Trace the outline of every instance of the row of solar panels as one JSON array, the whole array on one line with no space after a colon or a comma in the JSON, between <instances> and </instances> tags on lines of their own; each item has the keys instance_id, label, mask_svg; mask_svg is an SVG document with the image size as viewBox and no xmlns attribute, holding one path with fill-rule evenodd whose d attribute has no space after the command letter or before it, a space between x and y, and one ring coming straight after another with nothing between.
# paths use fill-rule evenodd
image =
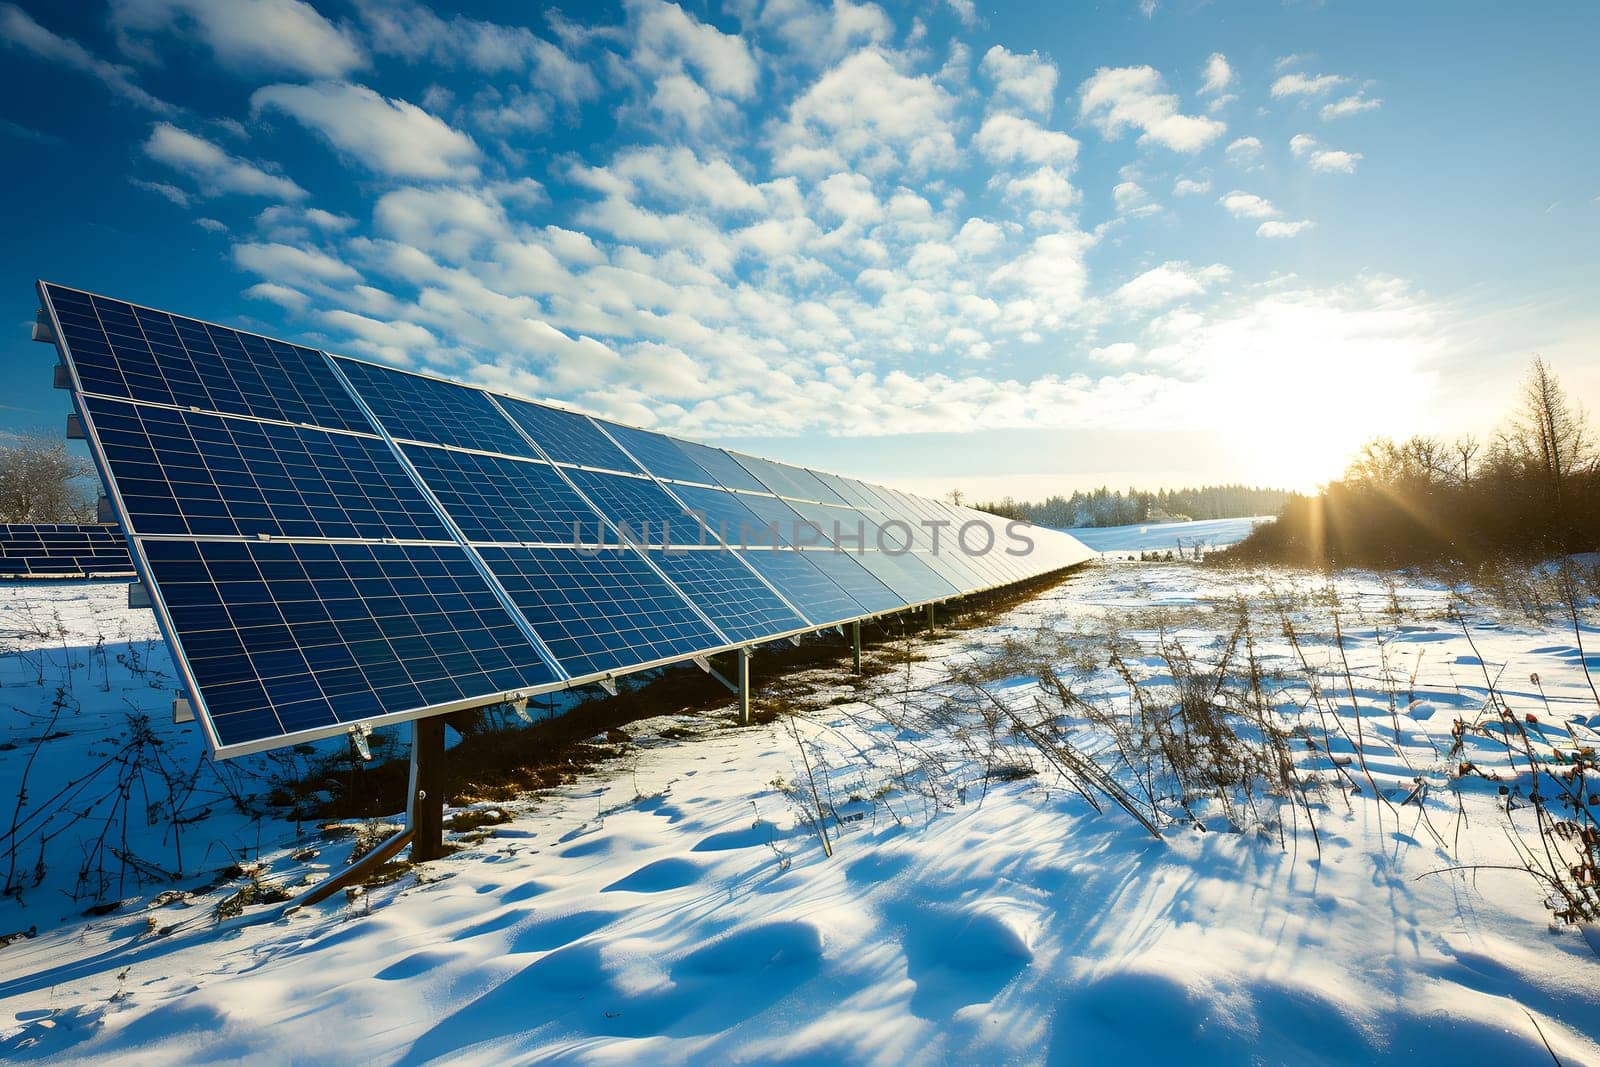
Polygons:
<instances>
[{"instance_id":1,"label":"row of solar panels","mask_svg":"<svg viewBox=\"0 0 1600 1067\"><path fill-rule=\"evenodd\" d=\"M1065 535L867 483L694 443L490 391L382 367L41 282L47 324L68 368L79 414L216 751L225 756L337 732L356 721L394 721L566 686L775 639L1001 586L1082 562L1091 553Z\"/></svg>"},{"instance_id":2,"label":"row of solar panels","mask_svg":"<svg viewBox=\"0 0 1600 1067\"><path fill-rule=\"evenodd\" d=\"M126 544L118 526L102 524L0 524L0 579L104 577L127 577L134 573Z\"/></svg>"}]
</instances>

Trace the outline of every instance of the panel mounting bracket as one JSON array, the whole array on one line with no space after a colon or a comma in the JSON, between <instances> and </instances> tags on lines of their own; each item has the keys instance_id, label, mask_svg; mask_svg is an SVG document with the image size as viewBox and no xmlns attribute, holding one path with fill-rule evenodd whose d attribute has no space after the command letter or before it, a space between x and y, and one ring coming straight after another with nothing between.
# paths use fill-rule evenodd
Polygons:
<instances>
[{"instance_id":1,"label":"panel mounting bracket","mask_svg":"<svg viewBox=\"0 0 1600 1067\"><path fill-rule=\"evenodd\" d=\"M360 722L350 725L348 733L355 750L363 761L370 762L373 758L368 741L373 729L370 723L364 722Z\"/></svg>"},{"instance_id":2,"label":"panel mounting bracket","mask_svg":"<svg viewBox=\"0 0 1600 1067\"><path fill-rule=\"evenodd\" d=\"M597 680L597 684L611 696L616 697L619 691L615 678L611 674Z\"/></svg>"}]
</instances>

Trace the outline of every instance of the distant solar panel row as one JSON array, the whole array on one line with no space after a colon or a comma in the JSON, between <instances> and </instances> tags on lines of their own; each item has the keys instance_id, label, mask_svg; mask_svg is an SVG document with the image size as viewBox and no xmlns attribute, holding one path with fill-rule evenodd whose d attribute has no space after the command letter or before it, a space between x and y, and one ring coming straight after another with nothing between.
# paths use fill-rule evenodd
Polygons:
<instances>
[{"instance_id":1,"label":"distant solar panel row","mask_svg":"<svg viewBox=\"0 0 1600 1067\"><path fill-rule=\"evenodd\" d=\"M846 478L702 445L513 397L323 353L41 282L86 430L216 752L227 756L336 732L357 721L391 721L481 704L779 638L1006 584L1082 562L1090 553L1067 535L1028 526L1026 554L997 517Z\"/></svg>"},{"instance_id":2,"label":"distant solar panel row","mask_svg":"<svg viewBox=\"0 0 1600 1067\"><path fill-rule=\"evenodd\" d=\"M117 526L101 524L0 524L0 578L124 577L134 574L126 543Z\"/></svg>"}]
</instances>

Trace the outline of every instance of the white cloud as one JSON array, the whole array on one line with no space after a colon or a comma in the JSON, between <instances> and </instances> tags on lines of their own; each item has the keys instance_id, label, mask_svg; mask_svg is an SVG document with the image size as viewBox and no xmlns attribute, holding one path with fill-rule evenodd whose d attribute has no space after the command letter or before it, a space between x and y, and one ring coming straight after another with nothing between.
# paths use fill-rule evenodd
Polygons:
<instances>
[{"instance_id":1,"label":"white cloud","mask_svg":"<svg viewBox=\"0 0 1600 1067\"><path fill-rule=\"evenodd\" d=\"M207 217L200 217L195 219L196 224L206 231L213 233L223 233L228 231L227 225L219 220Z\"/></svg>"},{"instance_id":2,"label":"white cloud","mask_svg":"<svg viewBox=\"0 0 1600 1067\"><path fill-rule=\"evenodd\" d=\"M162 197L180 207L188 207L190 203L190 197L188 193L177 187L167 183L148 181L136 178L130 178L129 182L134 186Z\"/></svg>"},{"instance_id":3,"label":"white cloud","mask_svg":"<svg viewBox=\"0 0 1600 1067\"><path fill-rule=\"evenodd\" d=\"M1078 142L1067 134L1044 128L1026 118L1005 113L995 113L986 118L973 140L974 145L993 163L1029 163L1070 168L1076 159L1079 147Z\"/></svg>"},{"instance_id":4,"label":"white cloud","mask_svg":"<svg viewBox=\"0 0 1600 1067\"><path fill-rule=\"evenodd\" d=\"M376 53L399 56L413 62L424 60L440 65L464 64L481 73L530 72L530 84L568 105L599 96L600 85L589 67L525 27L503 25L456 15L447 21L422 5L388 0L361 0L358 7Z\"/></svg>"},{"instance_id":5,"label":"white cloud","mask_svg":"<svg viewBox=\"0 0 1600 1067\"><path fill-rule=\"evenodd\" d=\"M1229 91L1237 82L1237 75L1221 52L1210 54L1203 72L1203 81L1199 91L1203 95L1213 97L1208 109L1215 112L1238 98Z\"/></svg>"},{"instance_id":6,"label":"white cloud","mask_svg":"<svg viewBox=\"0 0 1600 1067\"><path fill-rule=\"evenodd\" d=\"M1141 310L1149 310L1205 293L1211 286L1226 281L1231 275L1230 269L1219 263L1197 269L1186 262L1170 261L1141 274L1122 285L1113 294L1113 299L1124 306Z\"/></svg>"},{"instance_id":7,"label":"white cloud","mask_svg":"<svg viewBox=\"0 0 1600 1067\"><path fill-rule=\"evenodd\" d=\"M257 90L251 97L252 108L258 112L270 109L284 112L321 135L329 144L376 172L391 177L437 179L476 177L480 152L471 138L407 101L386 98L364 86L343 83L324 82L308 85L275 84Z\"/></svg>"},{"instance_id":8,"label":"white cloud","mask_svg":"<svg viewBox=\"0 0 1600 1067\"><path fill-rule=\"evenodd\" d=\"M298 283L308 278L331 284L357 282L361 275L347 264L320 251L278 243L249 242L234 245L233 258L240 267L269 280L279 282Z\"/></svg>"},{"instance_id":9,"label":"white cloud","mask_svg":"<svg viewBox=\"0 0 1600 1067\"><path fill-rule=\"evenodd\" d=\"M96 78L117 95L142 108L163 115L175 114L178 109L154 96L137 84L135 72L131 68L110 62L95 55L77 41L57 34L45 28L17 6L0 3L0 38L10 45L20 48L48 61L60 64Z\"/></svg>"},{"instance_id":10,"label":"white cloud","mask_svg":"<svg viewBox=\"0 0 1600 1067\"><path fill-rule=\"evenodd\" d=\"M1090 360L1115 366L1126 366L1137 360L1141 354L1138 345L1131 342L1117 342L1112 344L1091 349L1088 354Z\"/></svg>"},{"instance_id":11,"label":"white cloud","mask_svg":"<svg viewBox=\"0 0 1600 1067\"><path fill-rule=\"evenodd\" d=\"M1079 232L1063 232L1036 237L1027 252L996 270L991 276L992 282L1003 287L1013 287L1027 294L1044 309L1048 325L1057 326L1084 306L1088 275L1083 257L1095 241L1090 235Z\"/></svg>"},{"instance_id":12,"label":"white cloud","mask_svg":"<svg viewBox=\"0 0 1600 1067\"><path fill-rule=\"evenodd\" d=\"M1035 52L1024 54L1011 52L996 44L986 52L980 64L980 72L994 83L994 102L1015 104L1036 114L1047 117L1052 109L1058 77L1056 65Z\"/></svg>"},{"instance_id":13,"label":"white cloud","mask_svg":"<svg viewBox=\"0 0 1600 1067\"><path fill-rule=\"evenodd\" d=\"M1225 155L1229 162L1244 169L1251 169L1258 159L1263 147L1262 142L1254 136L1247 136L1236 139L1225 148Z\"/></svg>"},{"instance_id":14,"label":"white cloud","mask_svg":"<svg viewBox=\"0 0 1600 1067\"><path fill-rule=\"evenodd\" d=\"M322 311L317 317L324 325L346 337L345 347L395 365L410 366L417 362L416 357L436 347L438 342L435 336L424 327L405 321L385 321L341 309Z\"/></svg>"},{"instance_id":15,"label":"white cloud","mask_svg":"<svg viewBox=\"0 0 1600 1067\"><path fill-rule=\"evenodd\" d=\"M626 149L615 156L605 171L624 183L622 187L632 191L644 191L675 205L695 205L716 213L760 211L766 204L763 195L724 159L703 160L687 147L650 146Z\"/></svg>"},{"instance_id":16,"label":"white cloud","mask_svg":"<svg viewBox=\"0 0 1600 1067\"><path fill-rule=\"evenodd\" d=\"M1275 206L1267 199L1255 194L1234 190L1220 198L1218 202L1236 219L1272 218L1279 213Z\"/></svg>"},{"instance_id":17,"label":"white cloud","mask_svg":"<svg viewBox=\"0 0 1600 1067\"><path fill-rule=\"evenodd\" d=\"M1328 74L1312 76L1298 73L1292 73L1281 76L1273 82L1270 92L1272 97L1279 98L1294 96L1314 96L1323 95L1349 80L1341 76Z\"/></svg>"},{"instance_id":18,"label":"white cloud","mask_svg":"<svg viewBox=\"0 0 1600 1067\"><path fill-rule=\"evenodd\" d=\"M1322 148L1316 138L1303 134L1298 134L1291 138L1290 145L1291 152L1298 158L1304 158L1311 169L1325 173L1354 173L1357 164L1363 157L1361 153Z\"/></svg>"},{"instance_id":19,"label":"white cloud","mask_svg":"<svg viewBox=\"0 0 1600 1067\"><path fill-rule=\"evenodd\" d=\"M694 70L700 82L717 94L746 100L754 93L760 69L741 37L724 33L713 26L699 21L675 4L656 0L627 0L626 5L633 35L632 53L635 64L651 74L662 76L681 72L686 67Z\"/></svg>"},{"instance_id":20,"label":"white cloud","mask_svg":"<svg viewBox=\"0 0 1600 1067\"><path fill-rule=\"evenodd\" d=\"M977 25L978 19L974 0L944 0L965 27L971 28Z\"/></svg>"},{"instance_id":21,"label":"white cloud","mask_svg":"<svg viewBox=\"0 0 1600 1067\"><path fill-rule=\"evenodd\" d=\"M1229 89L1236 80L1236 75L1223 54L1218 51L1210 55L1204 69L1204 79L1200 92L1208 95L1221 93Z\"/></svg>"},{"instance_id":22,"label":"white cloud","mask_svg":"<svg viewBox=\"0 0 1600 1067\"><path fill-rule=\"evenodd\" d=\"M826 4L805 0L781 0L762 4L758 15L749 9L756 7L755 3L726 5L740 10L741 22L748 27L760 29L768 38L782 43L789 51L787 60L815 67L829 64L862 45L886 44L895 35L895 25L883 9L874 3L855 3L850 0L834 0Z\"/></svg>"},{"instance_id":23,"label":"white cloud","mask_svg":"<svg viewBox=\"0 0 1600 1067\"><path fill-rule=\"evenodd\" d=\"M1101 68L1080 86L1080 117L1088 119L1108 138L1114 139L1129 127L1141 130L1140 143L1157 143L1179 152L1192 153L1215 141L1226 129L1225 124L1215 119L1179 114L1177 96L1163 91L1161 76L1153 67Z\"/></svg>"},{"instance_id":24,"label":"white cloud","mask_svg":"<svg viewBox=\"0 0 1600 1067\"><path fill-rule=\"evenodd\" d=\"M1026 175L1007 180L1004 185L1004 194L1007 199L1030 202L1041 208L1063 211L1071 206L1077 199L1077 194L1066 173L1055 167L1043 166Z\"/></svg>"},{"instance_id":25,"label":"white cloud","mask_svg":"<svg viewBox=\"0 0 1600 1067\"><path fill-rule=\"evenodd\" d=\"M1178 178L1173 187L1173 195L1179 197L1193 195L1202 195L1209 192L1211 188L1211 183L1209 179Z\"/></svg>"},{"instance_id":26,"label":"white cloud","mask_svg":"<svg viewBox=\"0 0 1600 1067\"><path fill-rule=\"evenodd\" d=\"M1257 229L1257 235L1266 238L1287 238L1296 236L1312 227L1314 223L1308 220L1287 221L1277 220L1270 220L1260 224Z\"/></svg>"},{"instance_id":27,"label":"white cloud","mask_svg":"<svg viewBox=\"0 0 1600 1067\"><path fill-rule=\"evenodd\" d=\"M776 133L774 151L778 171L806 174L825 173L845 169L848 162L869 174L879 174L903 167L915 171L953 164L959 158L950 117L956 100L928 76L903 74L885 52L870 47L857 52L825 73L790 105L787 121Z\"/></svg>"},{"instance_id":28,"label":"white cloud","mask_svg":"<svg viewBox=\"0 0 1600 1067\"><path fill-rule=\"evenodd\" d=\"M480 190L432 187L399 189L383 194L373 209L374 221L379 232L448 261L459 262L470 257L478 247L511 235L511 225L503 205L495 198Z\"/></svg>"},{"instance_id":29,"label":"white cloud","mask_svg":"<svg viewBox=\"0 0 1600 1067\"><path fill-rule=\"evenodd\" d=\"M192 32L203 40L224 67L291 72L313 78L337 78L366 65L367 58L347 30L335 26L302 0L112 0L112 23L123 34L170 31L186 35Z\"/></svg>"},{"instance_id":30,"label":"white cloud","mask_svg":"<svg viewBox=\"0 0 1600 1067\"><path fill-rule=\"evenodd\" d=\"M831 215L845 221L866 224L875 222L883 217L883 206L873 190L871 180L860 174L842 172L831 175L817 184L816 189L823 209Z\"/></svg>"},{"instance_id":31,"label":"white cloud","mask_svg":"<svg viewBox=\"0 0 1600 1067\"><path fill-rule=\"evenodd\" d=\"M206 196L214 196L232 193L267 197L280 200L299 200L307 197L307 192L287 177L271 173L259 166L231 155L213 143L163 121L155 125L150 136L141 147L144 153L151 158L190 176Z\"/></svg>"},{"instance_id":32,"label":"white cloud","mask_svg":"<svg viewBox=\"0 0 1600 1067\"><path fill-rule=\"evenodd\" d=\"M1151 202L1146 190L1134 180L1125 180L1112 188L1113 198L1118 214L1138 217L1156 213L1161 210L1160 205Z\"/></svg>"},{"instance_id":33,"label":"white cloud","mask_svg":"<svg viewBox=\"0 0 1600 1067\"><path fill-rule=\"evenodd\" d=\"M1380 108L1383 102L1380 98L1367 98L1362 90L1325 105L1320 110L1320 116L1325 121L1349 116Z\"/></svg>"}]
</instances>

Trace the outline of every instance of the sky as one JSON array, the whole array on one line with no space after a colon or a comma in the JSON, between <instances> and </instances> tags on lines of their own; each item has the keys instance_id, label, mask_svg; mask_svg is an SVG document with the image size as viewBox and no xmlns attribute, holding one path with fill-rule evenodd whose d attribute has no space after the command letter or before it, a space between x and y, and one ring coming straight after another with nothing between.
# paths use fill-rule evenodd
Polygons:
<instances>
[{"instance_id":1,"label":"sky","mask_svg":"<svg viewBox=\"0 0 1600 1067\"><path fill-rule=\"evenodd\" d=\"M347 354L559 402L641 425L929 493L1034 497L1104 484L1145 488L1228 481L1306 488L1336 475L1357 445L1375 434L1494 432L1530 356L1543 353L1579 400L1600 407L1600 145L1592 103L1600 96L1600 6L1563 4L1106 0L1103 4L753 0L541 5L488 1L450 9L376 0L117 0L67 4L0 2L3 234L0 432L62 426L70 401L50 389L52 349L28 342L38 277Z\"/></svg>"}]
</instances>

